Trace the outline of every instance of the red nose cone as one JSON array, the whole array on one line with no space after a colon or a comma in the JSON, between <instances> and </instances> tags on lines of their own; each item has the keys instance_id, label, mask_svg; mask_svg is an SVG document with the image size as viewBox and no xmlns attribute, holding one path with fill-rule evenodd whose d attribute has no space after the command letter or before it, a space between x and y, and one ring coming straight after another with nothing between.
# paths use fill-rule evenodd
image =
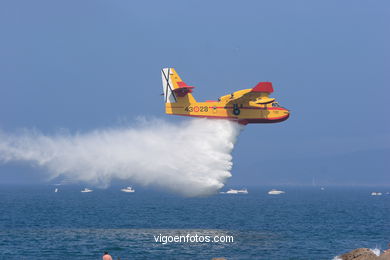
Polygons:
<instances>
[{"instance_id":1,"label":"red nose cone","mask_svg":"<svg viewBox=\"0 0 390 260\"><path fill-rule=\"evenodd\" d=\"M260 82L251 90L254 92L263 92L272 93L274 91L272 85L272 83L270 82Z\"/></svg>"}]
</instances>

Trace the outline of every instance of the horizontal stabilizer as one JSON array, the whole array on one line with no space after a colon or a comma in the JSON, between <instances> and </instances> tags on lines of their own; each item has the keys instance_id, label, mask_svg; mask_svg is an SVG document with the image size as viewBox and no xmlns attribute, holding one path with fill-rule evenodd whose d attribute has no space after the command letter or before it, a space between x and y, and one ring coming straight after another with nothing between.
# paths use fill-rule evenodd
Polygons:
<instances>
[{"instance_id":1,"label":"horizontal stabilizer","mask_svg":"<svg viewBox=\"0 0 390 260\"><path fill-rule=\"evenodd\" d=\"M191 93L194 88L193 86L188 86L185 82L181 81L180 81L176 83L178 84L176 85L180 86L172 91L179 97L184 97L186 94Z\"/></svg>"}]
</instances>

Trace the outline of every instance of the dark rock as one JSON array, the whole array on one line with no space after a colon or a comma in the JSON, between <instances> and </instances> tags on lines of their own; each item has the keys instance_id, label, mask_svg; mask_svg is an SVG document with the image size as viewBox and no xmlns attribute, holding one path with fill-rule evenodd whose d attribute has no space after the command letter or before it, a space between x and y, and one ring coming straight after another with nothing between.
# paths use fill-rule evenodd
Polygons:
<instances>
[{"instance_id":1,"label":"dark rock","mask_svg":"<svg viewBox=\"0 0 390 260\"><path fill-rule=\"evenodd\" d=\"M378 256L375 255L370 249L366 248L360 248L344 254L338 257L341 258L343 260L378 260Z\"/></svg>"},{"instance_id":2,"label":"dark rock","mask_svg":"<svg viewBox=\"0 0 390 260\"><path fill-rule=\"evenodd\" d=\"M377 260L390 260L390 249L388 250L382 254L378 257L377 256Z\"/></svg>"}]
</instances>

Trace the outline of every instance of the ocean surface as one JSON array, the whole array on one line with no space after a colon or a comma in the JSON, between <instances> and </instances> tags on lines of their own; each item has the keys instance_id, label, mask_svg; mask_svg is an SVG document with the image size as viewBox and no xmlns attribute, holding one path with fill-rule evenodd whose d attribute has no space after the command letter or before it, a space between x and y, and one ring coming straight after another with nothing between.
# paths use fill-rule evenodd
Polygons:
<instances>
[{"instance_id":1,"label":"ocean surface","mask_svg":"<svg viewBox=\"0 0 390 260\"><path fill-rule=\"evenodd\" d=\"M300 259L333 259L335 256L356 248L362 247L386 249L390 239L390 195L385 194L390 188L381 188L327 188L323 191L318 187L285 187L286 194L272 196L266 194L271 187L248 188L250 194L244 195L220 194L208 197L196 198L186 198L177 195L138 189L135 194L120 192L118 186L105 189L96 189L90 193L80 193L82 187L70 186L58 186L60 192L54 193L55 186L12 186L0 185L0 259L101 259L103 251L108 251L116 259L210 259L214 257L224 257L228 259ZM155 242L155 237L164 236L232 236L234 240L230 243L212 242L167 243ZM385 193L381 196L370 196L371 191L380 191Z\"/></svg>"}]
</instances>

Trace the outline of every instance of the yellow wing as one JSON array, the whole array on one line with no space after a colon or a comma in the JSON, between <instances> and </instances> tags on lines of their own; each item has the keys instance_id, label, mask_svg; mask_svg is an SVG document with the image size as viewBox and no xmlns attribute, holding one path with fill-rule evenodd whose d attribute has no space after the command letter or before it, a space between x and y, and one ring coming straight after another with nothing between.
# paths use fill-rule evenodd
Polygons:
<instances>
[{"instance_id":1,"label":"yellow wing","mask_svg":"<svg viewBox=\"0 0 390 260\"><path fill-rule=\"evenodd\" d=\"M272 82L259 82L254 88L237 91L229 95L226 95L220 98L220 100L226 102L226 104L241 104L246 103L265 104L272 103L275 99L276 98L271 98L270 99L269 94L273 92Z\"/></svg>"}]
</instances>

